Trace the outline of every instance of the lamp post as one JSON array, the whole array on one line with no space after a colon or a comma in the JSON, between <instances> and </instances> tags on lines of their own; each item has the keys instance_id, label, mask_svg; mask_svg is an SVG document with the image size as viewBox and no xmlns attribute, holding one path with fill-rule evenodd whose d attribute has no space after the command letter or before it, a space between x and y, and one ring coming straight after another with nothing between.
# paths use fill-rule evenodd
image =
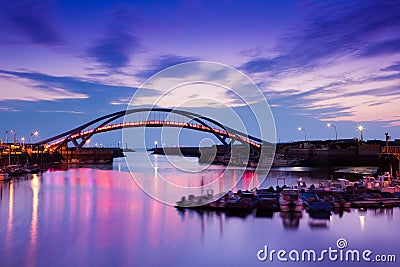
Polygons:
<instances>
[{"instance_id":1,"label":"lamp post","mask_svg":"<svg viewBox=\"0 0 400 267\"><path fill-rule=\"evenodd\" d=\"M23 147L24 149L25 143L25 137L22 137L21 139Z\"/></svg>"},{"instance_id":2,"label":"lamp post","mask_svg":"<svg viewBox=\"0 0 400 267\"><path fill-rule=\"evenodd\" d=\"M5 131L6 137L6 143L8 143L8 134L10 133L14 133L14 131L12 130L7 130Z\"/></svg>"},{"instance_id":3,"label":"lamp post","mask_svg":"<svg viewBox=\"0 0 400 267\"><path fill-rule=\"evenodd\" d=\"M357 128L359 132L360 136L360 142L364 141L363 140L363 133L364 127L361 125L360 124Z\"/></svg>"},{"instance_id":4,"label":"lamp post","mask_svg":"<svg viewBox=\"0 0 400 267\"><path fill-rule=\"evenodd\" d=\"M304 141L306 141L307 140L306 131L304 128L300 127L298 127L298 131L304 131Z\"/></svg>"},{"instance_id":5,"label":"lamp post","mask_svg":"<svg viewBox=\"0 0 400 267\"><path fill-rule=\"evenodd\" d=\"M37 130L32 133L30 133L30 144L32 144L32 138L33 136L36 137L40 134L39 133Z\"/></svg>"},{"instance_id":6,"label":"lamp post","mask_svg":"<svg viewBox=\"0 0 400 267\"><path fill-rule=\"evenodd\" d=\"M334 127L335 133L335 140L337 140L337 129L335 125L330 123L327 123L327 127Z\"/></svg>"},{"instance_id":7,"label":"lamp post","mask_svg":"<svg viewBox=\"0 0 400 267\"><path fill-rule=\"evenodd\" d=\"M33 149L32 138L34 135L35 139L39 134L39 133L36 129L34 132L30 133L30 139L29 141L31 142L29 142L31 146L31 151L33 154ZM39 150L38 151L39 153Z\"/></svg>"}]
</instances>

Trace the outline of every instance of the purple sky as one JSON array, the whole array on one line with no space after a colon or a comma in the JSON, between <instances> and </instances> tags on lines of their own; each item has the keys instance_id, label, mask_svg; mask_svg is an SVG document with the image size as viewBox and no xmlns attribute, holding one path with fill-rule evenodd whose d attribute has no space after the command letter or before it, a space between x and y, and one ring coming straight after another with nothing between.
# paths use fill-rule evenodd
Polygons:
<instances>
[{"instance_id":1,"label":"purple sky","mask_svg":"<svg viewBox=\"0 0 400 267\"><path fill-rule=\"evenodd\" d=\"M0 136L4 139L4 131L12 129L22 136L27 136L34 130L40 130L40 139L52 136L104 114L125 109L136 88L157 71L174 64L196 60L216 61L237 68L256 82L268 100L275 118L278 141L302 140L304 134L296 129L300 126L306 129L308 139L334 139L334 130L325 126L328 121L337 126L339 138L352 138L358 136L357 124L365 125L364 139L384 139L384 133L388 131L393 138L400 138L400 6L398 1L123 1L57 1L3 0L0 9ZM120 133L96 138L99 142L116 143Z\"/></svg>"}]
</instances>

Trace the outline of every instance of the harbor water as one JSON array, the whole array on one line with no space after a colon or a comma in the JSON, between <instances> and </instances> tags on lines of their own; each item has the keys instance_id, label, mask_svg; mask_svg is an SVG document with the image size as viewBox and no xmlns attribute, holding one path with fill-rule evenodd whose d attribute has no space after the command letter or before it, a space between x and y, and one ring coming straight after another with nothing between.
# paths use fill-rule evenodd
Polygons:
<instances>
[{"instance_id":1,"label":"harbor water","mask_svg":"<svg viewBox=\"0 0 400 267\"><path fill-rule=\"evenodd\" d=\"M337 212L327 216L311 216L306 212L291 214L281 212L238 214L196 211L192 210L180 211L171 206L163 204L149 196L138 187L128 170L125 159L115 159L114 165L77 167L66 170L50 169L42 174L32 174L0 184L0 266L203 266L398 266L398 262L377 262L374 255L394 255L400 261L398 229L400 224L400 209L353 209ZM317 169L294 167L272 169L262 187L276 186L277 182L282 185L283 181L276 178L285 178L285 183L294 185L301 177L308 185L329 178L329 174ZM155 166L172 180L178 180L182 183L199 183L204 174L183 176L172 168L164 156L149 155ZM306 259L295 261L287 258L290 251L315 250L319 258L320 252L330 248L338 250L338 259L330 259L327 255L319 261ZM348 249L361 251L372 251L370 262L340 260L340 250L345 254ZM245 171L243 178L239 177L234 190L251 188L255 177L251 171ZM154 169L139 168L133 170L133 175L144 177L158 176ZM207 171L207 179L220 176L224 166L211 166ZM271 250L287 250L286 262L278 259L276 253L269 257ZM137 166L141 166L140 157L133 154L128 159L136 162ZM226 172L233 177L240 168ZM266 251L269 256L262 262L258 256L264 256ZM345 242L346 246L339 245L338 240Z\"/></svg>"}]
</instances>

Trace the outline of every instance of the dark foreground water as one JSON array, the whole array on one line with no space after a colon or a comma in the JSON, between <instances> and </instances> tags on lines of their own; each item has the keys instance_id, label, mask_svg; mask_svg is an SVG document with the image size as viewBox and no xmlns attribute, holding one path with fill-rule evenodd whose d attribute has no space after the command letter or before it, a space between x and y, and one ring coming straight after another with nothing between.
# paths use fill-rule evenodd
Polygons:
<instances>
[{"instance_id":1,"label":"dark foreground water","mask_svg":"<svg viewBox=\"0 0 400 267\"><path fill-rule=\"evenodd\" d=\"M311 218L304 210L302 214L270 213L235 214L201 213L193 211L180 212L174 208L154 200L137 187L127 170L124 159L120 159L109 169L78 168L65 171L50 171L0 185L0 266L276 266L397 266L400 259L400 209L352 210L331 215L327 218ZM276 185L276 177L286 177L286 183L294 183L299 176L309 182L316 182L323 175L316 170L294 168L273 170L263 186ZM272 262L268 256L264 262L257 259L257 253L266 246L268 250L286 250L287 263L279 261L275 252ZM358 250L361 256L364 250L371 250L370 261L346 262L346 253L350 250ZM374 261L377 254L396 256L397 263L385 263ZM301 257L305 250L314 250L321 262L309 262L306 254L303 262ZM251 173L246 173L244 181L238 182L238 188L251 186ZM153 159L157 164L158 170L168 167L162 156ZM155 176L154 170L139 170L134 175ZM208 172L209 176L221 173L222 167L214 166ZM321 251L332 249L331 260L327 251L321 258ZM289 255L295 260L297 250L300 262L293 262ZM174 170L167 170L171 177L175 175ZM345 239L339 245L337 239ZM258 253L261 258L266 254Z\"/></svg>"}]
</instances>

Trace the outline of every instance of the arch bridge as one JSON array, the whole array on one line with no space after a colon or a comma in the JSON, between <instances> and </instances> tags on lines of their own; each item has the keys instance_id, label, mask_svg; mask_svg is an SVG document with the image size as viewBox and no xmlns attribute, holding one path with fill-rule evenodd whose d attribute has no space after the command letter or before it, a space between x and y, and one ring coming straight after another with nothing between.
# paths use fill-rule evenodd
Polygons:
<instances>
[{"instance_id":1,"label":"arch bridge","mask_svg":"<svg viewBox=\"0 0 400 267\"><path fill-rule=\"evenodd\" d=\"M184 128L211 133L226 147L230 147L236 140L243 144L248 144L252 149L260 150L266 142L258 138L236 130L224 125L216 120L191 112L181 110L164 108L139 108L120 111L100 117L73 129L60 134L37 143L39 145L44 145L47 150L56 151L72 142L77 150L81 150L83 147L93 135L125 128L142 127L173 127ZM133 114L138 114L138 118L133 121L126 121L122 123L116 123L115 121L126 116ZM145 120L141 119L141 114L145 114Z\"/></svg>"}]
</instances>

